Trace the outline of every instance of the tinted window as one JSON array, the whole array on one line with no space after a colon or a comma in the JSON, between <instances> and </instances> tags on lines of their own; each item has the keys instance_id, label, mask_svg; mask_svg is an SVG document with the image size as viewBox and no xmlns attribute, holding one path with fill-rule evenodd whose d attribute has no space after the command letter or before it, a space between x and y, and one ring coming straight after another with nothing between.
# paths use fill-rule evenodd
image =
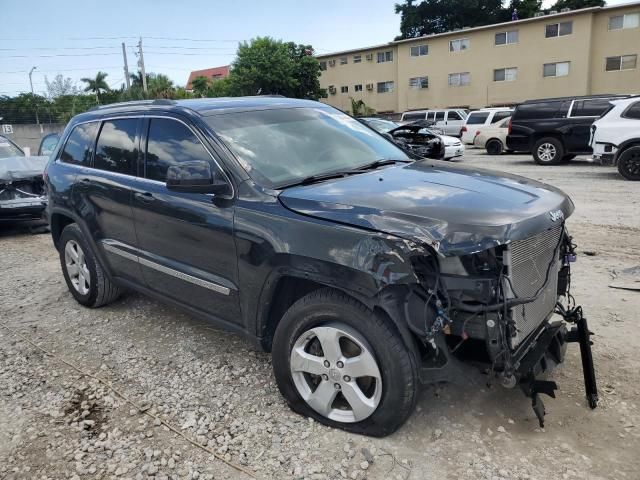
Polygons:
<instances>
[{"instance_id":1,"label":"tinted window","mask_svg":"<svg viewBox=\"0 0 640 480\"><path fill-rule=\"evenodd\" d=\"M468 116L467 121L467 125L482 124L484 124L489 116L489 112L481 112L475 113L473 112Z\"/></svg>"},{"instance_id":2,"label":"tinted window","mask_svg":"<svg viewBox=\"0 0 640 480\"><path fill-rule=\"evenodd\" d=\"M502 111L500 112L496 112L493 117L492 122L493 123L499 122L502 119L510 117L513 113L509 111Z\"/></svg>"},{"instance_id":3,"label":"tinted window","mask_svg":"<svg viewBox=\"0 0 640 480\"><path fill-rule=\"evenodd\" d=\"M76 126L71 133L59 158L64 162L81 165L90 166L93 146L98 125L96 121Z\"/></svg>"},{"instance_id":4,"label":"tinted window","mask_svg":"<svg viewBox=\"0 0 640 480\"><path fill-rule=\"evenodd\" d=\"M630 106L624 111L622 116L625 118L634 119L639 119L640 121L640 102L636 102Z\"/></svg>"},{"instance_id":5,"label":"tinted window","mask_svg":"<svg viewBox=\"0 0 640 480\"><path fill-rule=\"evenodd\" d=\"M138 152L135 141L138 119L122 119L120 120L113 120L104 122L99 134L94 162L94 168L116 173L127 174L135 174L136 163Z\"/></svg>"},{"instance_id":6,"label":"tinted window","mask_svg":"<svg viewBox=\"0 0 640 480\"><path fill-rule=\"evenodd\" d=\"M448 113L447 119L450 120L463 120L463 119L457 112L453 111L449 112Z\"/></svg>"},{"instance_id":7,"label":"tinted window","mask_svg":"<svg viewBox=\"0 0 640 480\"><path fill-rule=\"evenodd\" d=\"M560 106L560 102L541 102L539 103L527 104L519 105L513 115L513 119L530 119L549 118L553 118L557 112Z\"/></svg>"},{"instance_id":8,"label":"tinted window","mask_svg":"<svg viewBox=\"0 0 640 480\"><path fill-rule=\"evenodd\" d=\"M604 99L595 99L593 100L589 100L577 101L575 102L571 112L571 116L574 117L586 116L599 117L612 107L608 100Z\"/></svg>"},{"instance_id":9,"label":"tinted window","mask_svg":"<svg viewBox=\"0 0 640 480\"><path fill-rule=\"evenodd\" d=\"M403 120L407 121L411 121L416 120L425 119L425 113L423 112L421 113L405 113L403 116Z\"/></svg>"},{"instance_id":10,"label":"tinted window","mask_svg":"<svg viewBox=\"0 0 640 480\"><path fill-rule=\"evenodd\" d=\"M145 166L145 176L149 179L165 182L168 167L183 162L198 160L210 160L211 157L200 141L190 129L178 121L167 119L151 118L147 142L147 150Z\"/></svg>"},{"instance_id":11,"label":"tinted window","mask_svg":"<svg viewBox=\"0 0 640 480\"><path fill-rule=\"evenodd\" d=\"M445 116L445 112L441 111L435 113L435 121L444 121Z\"/></svg>"}]
</instances>

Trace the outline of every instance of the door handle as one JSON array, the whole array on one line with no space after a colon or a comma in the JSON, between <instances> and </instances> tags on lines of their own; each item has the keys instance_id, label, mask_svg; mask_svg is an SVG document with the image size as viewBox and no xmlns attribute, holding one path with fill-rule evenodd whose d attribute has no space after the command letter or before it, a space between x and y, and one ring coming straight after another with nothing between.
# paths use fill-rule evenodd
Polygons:
<instances>
[{"instance_id":1,"label":"door handle","mask_svg":"<svg viewBox=\"0 0 640 480\"><path fill-rule=\"evenodd\" d=\"M138 200L144 203L149 203L155 201L155 198L152 193L148 192L140 193L138 192L134 194L134 197Z\"/></svg>"}]
</instances>

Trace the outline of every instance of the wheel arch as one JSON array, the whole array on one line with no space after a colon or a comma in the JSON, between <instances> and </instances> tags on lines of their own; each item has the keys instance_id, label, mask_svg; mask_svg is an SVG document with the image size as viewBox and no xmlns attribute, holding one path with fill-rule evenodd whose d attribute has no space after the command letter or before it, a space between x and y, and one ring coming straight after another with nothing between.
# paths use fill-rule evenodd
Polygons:
<instances>
[{"instance_id":1,"label":"wheel arch","mask_svg":"<svg viewBox=\"0 0 640 480\"><path fill-rule=\"evenodd\" d=\"M627 149L634 146L640 146L640 136L639 138L635 138L629 139L621 143L618 147L615 157L614 166L617 165L618 160L621 154Z\"/></svg>"}]
</instances>

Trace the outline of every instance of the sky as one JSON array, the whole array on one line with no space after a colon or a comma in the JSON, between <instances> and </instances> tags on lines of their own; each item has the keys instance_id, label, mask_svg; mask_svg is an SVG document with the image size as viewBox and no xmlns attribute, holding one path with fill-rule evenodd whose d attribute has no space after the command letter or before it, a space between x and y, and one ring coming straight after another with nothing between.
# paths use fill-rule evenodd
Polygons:
<instances>
[{"instance_id":1,"label":"sky","mask_svg":"<svg viewBox=\"0 0 640 480\"><path fill-rule=\"evenodd\" d=\"M108 73L107 82L112 88L119 88L124 81L122 43L125 43L130 73L137 70L136 44L142 36L146 72L165 73L178 85L185 85L190 71L229 64L233 59L238 43L259 36L270 36L277 39L312 45L318 54L390 42L399 32L400 17L394 11L395 0L278 0L274 2L255 0L182 0L138 0L99 2L92 0L0 0L0 95L12 95L30 91L28 72L35 66L32 76L34 93L46 93L45 76L52 80L58 73L70 78L80 87L84 87L79 78L94 76L100 70ZM625 3L625 0L609 0L608 4Z\"/></svg>"}]
</instances>

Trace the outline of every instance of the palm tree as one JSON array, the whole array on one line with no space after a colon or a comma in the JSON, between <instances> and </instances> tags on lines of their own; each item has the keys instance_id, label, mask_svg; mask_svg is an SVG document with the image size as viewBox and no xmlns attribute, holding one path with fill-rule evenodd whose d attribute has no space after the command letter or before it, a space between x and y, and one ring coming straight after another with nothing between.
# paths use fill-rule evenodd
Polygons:
<instances>
[{"instance_id":1,"label":"palm tree","mask_svg":"<svg viewBox=\"0 0 640 480\"><path fill-rule=\"evenodd\" d=\"M151 96L155 98L172 98L174 91L173 81L169 79L169 77L163 74L151 74L148 83L148 89Z\"/></svg>"},{"instance_id":2,"label":"palm tree","mask_svg":"<svg viewBox=\"0 0 640 480\"><path fill-rule=\"evenodd\" d=\"M191 81L192 90L196 97L204 97L209 87L210 82L208 78L204 76L198 76Z\"/></svg>"},{"instance_id":3,"label":"palm tree","mask_svg":"<svg viewBox=\"0 0 640 480\"><path fill-rule=\"evenodd\" d=\"M130 74L131 85L132 87L136 87L143 88L143 83L141 70L136 73L134 73ZM150 80L150 75L146 74L147 85L148 84Z\"/></svg>"},{"instance_id":4,"label":"palm tree","mask_svg":"<svg viewBox=\"0 0 640 480\"><path fill-rule=\"evenodd\" d=\"M105 92L111 90L105 80L108 74L99 70L95 78L81 78L81 81L86 83L87 85L84 90L86 92L94 92L96 96L97 103L100 103L100 92Z\"/></svg>"}]
</instances>

